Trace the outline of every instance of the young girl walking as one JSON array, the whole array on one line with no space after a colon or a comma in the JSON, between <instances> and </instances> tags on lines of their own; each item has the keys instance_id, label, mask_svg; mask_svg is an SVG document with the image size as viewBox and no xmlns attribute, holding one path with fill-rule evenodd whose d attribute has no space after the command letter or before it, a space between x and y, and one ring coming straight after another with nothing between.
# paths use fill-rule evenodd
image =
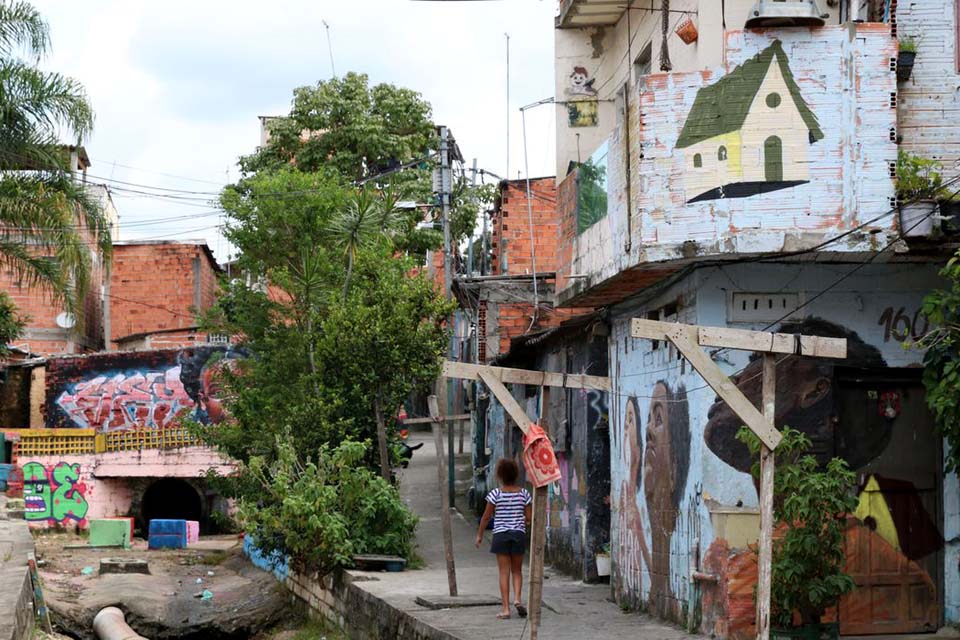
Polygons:
<instances>
[{"instance_id":1,"label":"young girl walking","mask_svg":"<svg viewBox=\"0 0 960 640\"><path fill-rule=\"evenodd\" d=\"M514 596L514 605L520 617L526 617L527 611L521 600L523 559L526 546L526 530L531 518L531 495L526 489L517 485L519 470L516 463L509 459L499 459L495 471L501 487L491 490L486 497L487 505L480 522L476 540L477 549L482 545L484 532L491 518L494 524L491 551L497 558L502 606L502 611L497 615L497 619L510 619L510 582L512 577Z\"/></svg>"}]
</instances>

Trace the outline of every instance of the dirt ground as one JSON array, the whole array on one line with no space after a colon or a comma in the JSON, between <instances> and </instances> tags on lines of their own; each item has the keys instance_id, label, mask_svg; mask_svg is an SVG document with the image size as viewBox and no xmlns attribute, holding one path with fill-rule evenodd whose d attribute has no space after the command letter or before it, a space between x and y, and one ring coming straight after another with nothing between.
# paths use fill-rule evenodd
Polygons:
<instances>
[{"instance_id":1,"label":"dirt ground","mask_svg":"<svg viewBox=\"0 0 960 640\"><path fill-rule=\"evenodd\" d=\"M208 638L212 640L249 638L275 625L287 615L288 597L273 576L254 567L241 555L242 542L235 536L209 536L185 550L148 550L146 541L137 539L130 550L114 549L74 548L87 543L85 538L71 533L43 533L36 536L37 556L46 599L56 631L85 640L93 638L92 621L97 612L105 606L117 606L126 612L128 623L141 634L153 640L172 638ZM143 559L148 561L150 574L99 574L100 560L105 558ZM207 590L213 597L201 597Z\"/></svg>"}]
</instances>

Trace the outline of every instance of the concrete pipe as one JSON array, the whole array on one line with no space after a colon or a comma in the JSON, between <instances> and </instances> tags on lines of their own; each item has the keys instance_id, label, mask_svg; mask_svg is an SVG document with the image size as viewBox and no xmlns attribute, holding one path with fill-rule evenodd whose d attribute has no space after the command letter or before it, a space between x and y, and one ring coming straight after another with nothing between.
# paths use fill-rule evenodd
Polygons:
<instances>
[{"instance_id":1,"label":"concrete pipe","mask_svg":"<svg viewBox=\"0 0 960 640\"><path fill-rule=\"evenodd\" d=\"M148 640L134 631L125 621L125 615L122 610L116 607L106 607L99 612L95 617L93 623L93 629L96 636L101 640Z\"/></svg>"}]
</instances>

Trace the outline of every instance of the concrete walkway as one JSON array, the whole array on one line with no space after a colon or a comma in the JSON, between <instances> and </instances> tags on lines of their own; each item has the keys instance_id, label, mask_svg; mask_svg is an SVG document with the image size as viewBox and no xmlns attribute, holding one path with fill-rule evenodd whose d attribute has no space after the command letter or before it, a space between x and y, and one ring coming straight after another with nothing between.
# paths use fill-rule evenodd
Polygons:
<instances>
[{"instance_id":1,"label":"concrete walkway","mask_svg":"<svg viewBox=\"0 0 960 640\"><path fill-rule=\"evenodd\" d=\"M414 603L417 596L447 596L447 586L440 516L435 451L432 439L422 434L414 434L413 441L426 443L415 453L409 468L403 474L400 486L404 500L421 518L417 534L418 549L426 564L424 569L399 573L367 573L352 571L353 585L407 613L418 621L442 632L436 637L451 637L463 640L516 640L529 635L524 620L514 616L509 620L496 620L499 606L489 606L436 610L429 610ZM543 613L540 638L554 640L601 638L612 640L669 640L696 637L681 630L660 624L647 617L621 611L617 605L609 601L610 589L608 585L588 585L547 569L543 598L547 608ZM489 531L481 550L474 547L476 524L455 513L453 527L459 594L498 597L498 575L494 557L489 552ZM527 574L525 574L524 597L526 602Z\"/></svg>"},{"instance_id":2,"label":"concrete walkway","mask_svg":"<svg viewBox=\"0 0 960 640\"><path fill-rule=\"evenodd\" d=\"M30 637L34 624L32 586L27 567L27 554L34 550L33 539L24 520L13 520L7 519L5 495L0 494L0 588L0 640L20 640Z\"/></svg>"}]
</instances>

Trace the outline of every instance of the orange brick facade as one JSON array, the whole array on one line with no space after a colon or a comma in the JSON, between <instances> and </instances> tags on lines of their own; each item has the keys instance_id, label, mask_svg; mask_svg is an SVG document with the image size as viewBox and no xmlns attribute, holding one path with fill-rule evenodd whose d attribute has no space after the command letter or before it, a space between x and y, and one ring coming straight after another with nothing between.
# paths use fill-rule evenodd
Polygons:
<instances>
[{"instance_id":1,"label":"orange brick facade","mask_svg":"<svg viewBox=\"0 0 960 640\"><path fill-rule=\"evenodd\" d=\"M481 297L478 312L478 330L481 337L477 358L483 363L510 350L511 340L526 333L558 326L561 322L592 309L556 309L553 304L556 274L560 264L559 246L563 231L564 211L558 206L556 181L554 176L530 180L530 206L528 210L527 186L525 180L504 181L500 183L494 211L491 216L491 274L507 278L484 285L490 294ZM539 306L535 308L532 283L535 257ZM520 276L521 280L511 281L508 276ZM523 280L522 276L531 276L530 280ZM531 219L534 231L531 240Z\"/></svg>"},{"instance_id":2,"label":"orange brick facade","mask_svg":"<svg viewBox=\"0 0 960 640\"><path fill-rule=\"evenodd\" d=\"M205 244L185 242L130 242L115 245L109 297L111 342L115 348L119 339L138 334L161 332L151 338L151 344L162 342L167 347L188 346L198 341L193 328L197 323L198 313L210 308L216 300L218 267L209 249Z\"/></svg>"},{"instance_id":3,"label":"orange brick facade","mask_svg":"<svg viewBox=\"0 0 960 640\"><path fill-rule=\"evenodd\" d=\"M91 250L91 271L90 286L83 301L82 310L76 321L76 329L68 329L57 324L57 317L66 310L62 303L54 302L46 289L21 283L12 270L0 270L0 290L6 292L21 313L28 317L26 329L12 346L29 353L47 355L93 352L104 347L102 286L105 282L106 275L103 256L98 250L94 234L84 231L84 239ZM83 221L78 215L78 223Z\"/></svg>"}]
</instances>

